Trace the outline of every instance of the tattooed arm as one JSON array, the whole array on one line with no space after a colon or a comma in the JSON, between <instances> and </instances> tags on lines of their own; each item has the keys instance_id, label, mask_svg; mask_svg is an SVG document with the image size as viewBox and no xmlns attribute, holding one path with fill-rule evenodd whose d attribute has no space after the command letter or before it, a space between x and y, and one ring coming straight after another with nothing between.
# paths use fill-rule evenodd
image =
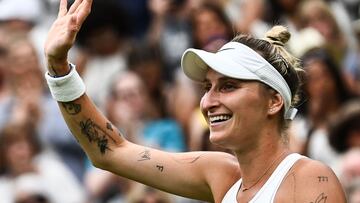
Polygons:
<instances>
[{"instance_id":1,"label":"tattooed arm","mask_svg":"<svg viewBox=\"0 0 360 203\"><path fill-rule=\"evenodd\" d=\"M291 170L282 184L277 194L277 202L281 202L322 203L345 203L346 200L343 189L338 179L334 173L331 169L320 162L308 159L304 159L297 162Z\"/></svg>"},{"instance_id":2,"label":"tattooed arm","mask_svg":"<svg viewBox=\"0 0 360 203\"><path fill-rule=\"evenodd\" d=\"M74 101L68 102L59 102L59 107L68 126L79 143L95 166L113 172L117 174L175 194L203 200L220 202L226 191L239 177L238 161L232 156L224 153L197 152L185 153L168 153L153 149L147 148L128 142L97 109L95 106L85 94ZM58 18L53 24L48 34L45 46L45 54L49 73L53 76L59 76L66 75L69 71L67 59L67 54L74 42L76 35L85 19L90 12L92 0L76 0L68 10L67 7L67 0L61 0Z\"/></svg>"},{"instance_id":3,"label":"tattooed arm","mask_svg":"<svg viewBox=\"0 0 360 203\"><path fill-rule=\"evenodd\" d=\"M237 160L232 156L228 154L217 152L198 152L176 153L170 153L157 150L138 145L128 142L112 124L99 112L86 95L84 95L73 102L59 103L60 109L67 124L90 159L95 166L107 170L124 177L179 195L207 201L220 201L226 191L239 177L239 170ZM228 175L233 173L233 177Z\"/></svg>"}]
</instances>

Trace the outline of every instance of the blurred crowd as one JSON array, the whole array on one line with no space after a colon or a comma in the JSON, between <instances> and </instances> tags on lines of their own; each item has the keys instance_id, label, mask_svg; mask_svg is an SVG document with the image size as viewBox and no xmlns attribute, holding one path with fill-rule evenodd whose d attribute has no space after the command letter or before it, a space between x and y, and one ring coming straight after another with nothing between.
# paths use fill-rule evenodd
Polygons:
<instances>
[{"instance_id":1,"label":"blurred crowd","mask_svg":"<svg viewBox=\"0 0 360 203\"><path fill-rule=\"evenodd\" d=\"M288 50L301 60L307 76L304 80L302 97L298 115L287 130L290 147L294 151L323 162L333 169L343 184L349 203L360 203L360 0L119 0L94 0L92 10L77 36L76 46L71 50L69 57L76 66L87 87L87 93L98 107L125 136L128 140L151 147L174 152L206 150L225 151L209 142L207 125L200 112L199 101L202 94L202 87L186 78L180 68L180 59L185 49L191 47L214 51L238 34L249 34L261 38L272 25L281 24L289 28L292 36L287 46ZM0 202L5 203L193 203L200 202L168 194L93 167L65 124L56 102L52 99L43 76L47 67L43 55L43 46L49 28L57 15L59 0L0 0Z\"/></svg>"}]
</instances>

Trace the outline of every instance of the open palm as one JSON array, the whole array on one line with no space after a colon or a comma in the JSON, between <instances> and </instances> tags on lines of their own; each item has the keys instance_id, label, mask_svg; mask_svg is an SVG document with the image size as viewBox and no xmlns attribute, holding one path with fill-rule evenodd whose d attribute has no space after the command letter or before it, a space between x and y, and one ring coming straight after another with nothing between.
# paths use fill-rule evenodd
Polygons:
<instances>
[{"instance_id":1,"label":"open palm","mask_svg":"<svg viewBox=\"0 0 360 203\"><path fill-rule=\"evenodd\" d=\"M51 28L49 32L46 40L45 47L44 51L50 66L55 66L58 64L63 64L67 63L67 54L69 50L73 45L75 41L76 36L81 26L86 18L89 14L91 10L92 0L76 0L68 10L67 7L67 0L61 0L59 10L58 16Z\"/></svg>"}]
</instances>

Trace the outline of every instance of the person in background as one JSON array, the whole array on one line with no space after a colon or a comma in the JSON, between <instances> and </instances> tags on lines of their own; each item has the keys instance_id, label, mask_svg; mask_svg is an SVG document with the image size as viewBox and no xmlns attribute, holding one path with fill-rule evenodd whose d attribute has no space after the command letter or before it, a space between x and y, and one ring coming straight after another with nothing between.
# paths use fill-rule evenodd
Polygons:
<instances>
[{"instance_id":1,"label":"person in background","mask_svg":"<svg viewBox=\"0 0 360 203\"><path fill-rule=\"evenodd\" d=\"M95 0L94 5L93 12L82 26L82 29L79 31L76 43L78 50L76 58L76 63L78 64L78 68L87 86L88 94L103 112L104 111L107 95L110 91L111 79L112 81L114 75L126 69L126 55L128 47L128 36L130 31L127 13L123 9L116 0L109 0L105 1L101 0Z\"/></svg>"},{"instance_id":2,"label":"person in background","mask_svg":"<svg viewBox=\"0 0 360 203\"><path fill-rule=\"evenodd\" d=\"M34 46L26 34L20 33L14 33L10 32L6 37L5 49L7 53L3 62L6 66L4 82L8 92L0 104L0 130L9 122L21 123L32 122L38 132L39 138L47 152L59 155L64 162L78 178L80 182L84 171L84 165L85 155L74 138L70 136L70 132L61 116L60 112L57 108L57 104L51 98L50 94L45 88L45 83L43 76Z\"/></svg>"},{"instance_id":3,"label":"person in background","mask_svg":"<svg viewBox=\"0 0 360 203\"><path fill-rule=\"evenodd\" d=\"M75 203L84 202L84 192L74 174L58 159L52 155L42 150L42 146L38 138L37 132L32 123L11 123L1 130L0 135L0 191L2 203L13 203L17 197L20 198L22 189L21 184L20 186L21 180L24 176L32 176L36 184L41 184L43 188L42 193L45 197L49 198L49 201L55 203L64 203L62 202Z\"/></svg>"},{"instance_id":4,"label":"person in background","mask_svg":"<svg viewBox=\"0 0 360 203\"><path fill-rule=\"evenodd\" d=\"M295 137L302 137L303 143L303 153L314 159L319 160L333 167L335 167L339 158L338 154L331 148L328 139L327 123L330 118L337 113L344 103L355 97L349 89L344 79L343 73L337 65L327 50L323 48L316 48L304 54L302 58L304 69L307 73L307 80L305 84L303 96L306 98L306 102L301 106L301 115L293 124Z\"/></svg>"},{"instance_id":5,"label":"person in background","mask_svg":"<svg viewBox=\"0 0 360 203\"><path fill-rule=\"evenodd\" d=\"M360 102L359 98L348 101L344 104L332 118L330 118L330 121L327 126L329 133L329 142L331 146L335 150L340 153L344 153L353 148L360 148Z\"/></svg>"}]
</instances>

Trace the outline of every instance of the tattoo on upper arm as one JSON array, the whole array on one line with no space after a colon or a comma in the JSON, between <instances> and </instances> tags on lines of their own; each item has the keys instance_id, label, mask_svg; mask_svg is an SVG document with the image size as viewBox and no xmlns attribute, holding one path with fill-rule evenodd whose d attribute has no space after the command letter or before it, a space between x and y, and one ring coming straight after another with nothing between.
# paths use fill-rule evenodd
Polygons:
<instances>
[{"instance_id":1,"label":"tattoo on upper arm","mask_svg":"<svg viewBox=\"0 0 360 203\"><path fill-rule=\"evenodd\" d=\"M326 176L319 176L317 177L319 182L328 182L328 177Z\"/></svg>"},{"instance_id":2,"label":"tattoo on upper arm","mask_svg":"<svg viewBox=\"0 0 360 203\"><path fill-rule=\"evenodd\" d=\"M150 150L146 149L145 150L140 153L139 152L140 158L139 157L138 161L142 161L149 160L151 159Z\"/></svg>"},{"instance_id":3,"label":"tattoo on upper arm","mask_svg":"<svg viewBox=\"0 0 360 203\"><path fill-rule=\"evenodd\" d=\"M164 168L164 166L162 165L156 165L157 169L161 172L163 172Z\"/></svg>"},{"instance_id":4,"label":"tattoo on upper arm","mask_svg":"<svg viewBox=\"0 0 360 203\"><path fill-rule=\"evenodd\" d=\"M114 142L115 144L116 142L116 140L115 140L108 134L102 129L101 129L99 125L95 124L91 119L87 119L86 121L81 121L80 124L81 131L87 138L90 143L92 142L96 142L98 147L99 147L101 153L103 154L107 151L105 150L111 150L108 146L108 138Z\"/></svg>"},{"instance_id":5,"label":"tattoo on upper arm","mask_svg":"<svg viewBox=\"0 0 360 203\"><path fill-rule=\"evenodd\" d=\"M75 115L79 113L80 111L81 113L81 105L73 102L65 102L61 103L66 112L71 115Z\"/></svg>"},{"instance_id":6,"label":"tattoo on upper arm","mask_svg":"<svg viewBox=\"0 0 360 203\"><path fill-rule=\"evenodd\" d=\"M314 202L309 202L312 203L326 203L327 197L324 193L321 193L316 199Z\"/></svg>"}]
</instances>

